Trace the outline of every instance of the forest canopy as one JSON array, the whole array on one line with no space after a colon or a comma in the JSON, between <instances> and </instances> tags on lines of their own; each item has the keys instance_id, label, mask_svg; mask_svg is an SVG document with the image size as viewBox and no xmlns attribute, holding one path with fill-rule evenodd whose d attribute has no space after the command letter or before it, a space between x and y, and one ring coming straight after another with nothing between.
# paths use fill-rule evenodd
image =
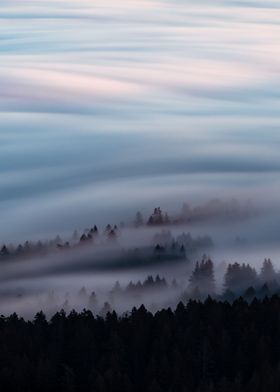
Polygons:
<instances>
[{"instance_id":1,"label":"forest canopy","mask_svg":"<svg viewBox=\"0 0 280 392\"><path fill-rule=\"evenodd\" d=\"M139 391L164 392L195 392L206 391L233 392L278 391L280 386L279 369L280 365L279 324L280 298L276 296L259 300L255 299L249 304L241 298L232 303L216 301L208 297L205 302L189 301L186 305L179 303L175 310L165 309L152 314L143 305L120 318L115 312L108 312L105 317L94 316L91 311L85 310L80 313L73 311L68 315L63 311L58 312L48 321L42 312L37 313L33 321L26 321L15 314L0 318L0 376L1 388L6 391L45 391L58 390L62 391L135 392Z\"/></svg>"}]
</instances>

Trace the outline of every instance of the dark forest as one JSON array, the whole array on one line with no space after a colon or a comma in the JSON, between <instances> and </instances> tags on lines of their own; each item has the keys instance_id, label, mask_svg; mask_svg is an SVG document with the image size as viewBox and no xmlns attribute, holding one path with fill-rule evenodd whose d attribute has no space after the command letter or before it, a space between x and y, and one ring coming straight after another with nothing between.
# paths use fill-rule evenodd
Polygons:
<instances>
[{"instance_id":1,"label":"dark forest","mask_svg":"<svg viewBox=\"0 0 280 392\"><path fill-rule=\"evenodd\" d=\"M93 315L91 311L85 310L80 313L73 311L67 315L63 310L57 313L48 321L42 312L37 313L33 321L26 321L15 314L0 319L0 381L2 391L89 391L124 392L129 391L208 392L212 391L231 392L280 391L280 346L279 342L280 326L280 297L274 294L269 300L266 296L263 300L254 299L250 304L240 297L231 304L214 300L209 297L204 302L189 301L185 306L181 301L175 310L165 309L152 314L142 306L121 317L114 312L108 312L104 318Z\"/></svg>"}]
</instances>

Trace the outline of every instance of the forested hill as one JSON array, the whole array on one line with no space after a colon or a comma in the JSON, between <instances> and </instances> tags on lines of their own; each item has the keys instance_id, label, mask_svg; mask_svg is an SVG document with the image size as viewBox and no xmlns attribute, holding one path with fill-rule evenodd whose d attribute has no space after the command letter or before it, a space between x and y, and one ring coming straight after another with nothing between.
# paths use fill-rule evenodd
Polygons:
<instances>
[{"instance_id":1,"label":"forested hill","mask_svg":"<svg viewBox=\"0 0 280 392\"><path fill-rule=\"evenodd\" d=\"M187 305L179 304L174 312L169 309L162 310L153 315L143 306L122 317L113 312L107 314L106 318L96 317L89 311L85 310L79 314L73 311L67 316L63 310L47 321L43 313L37 313L33 322L24 320L15 315L0 318L0 383L2 391L58 391L135 392L203 392L268 392L280 391L280 297L275 295L262 301L254 299L250 304L241 298L231 303L214 301L210 297L204 302L190 301Z\"/></svg>"}]
</instances>

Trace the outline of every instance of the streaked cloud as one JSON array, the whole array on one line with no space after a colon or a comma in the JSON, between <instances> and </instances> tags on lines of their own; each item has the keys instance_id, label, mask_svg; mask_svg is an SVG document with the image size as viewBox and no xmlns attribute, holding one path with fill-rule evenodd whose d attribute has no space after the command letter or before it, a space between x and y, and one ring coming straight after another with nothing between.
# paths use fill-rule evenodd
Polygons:
<instances>
[{"instance_id":1,"label":"streaked cloud","mask_svg":"<svg viewBox=\"0 0 280 392\"><path fill-rule=\"evenodd\" d=\"M0 211L1 215L0 240L9 236L48 231L71 228L75 222L86 223L89 213L102 219L131 207L131 211L149 203L178 201L184 195L225 193L246 194L261 200L264 186L273 193L279 186L280 65L280 7L277 1L166 0L79 0L38 1L2 0L0 6ZM246 187L246 178L249 183L254 177L254 186Z\"/></svg>"}]
</instances>

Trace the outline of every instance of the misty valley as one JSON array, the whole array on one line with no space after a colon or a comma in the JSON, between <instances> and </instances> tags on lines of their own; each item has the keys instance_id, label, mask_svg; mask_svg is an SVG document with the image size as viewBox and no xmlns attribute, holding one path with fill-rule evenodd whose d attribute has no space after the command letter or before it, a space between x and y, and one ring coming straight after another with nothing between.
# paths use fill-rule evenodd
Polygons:
<instances>
[{"instance_id":1,"label":"misty valley","mask_svg":"<svg viewBox=\"0 0 280 392\"><path fill-rule=\"evenodd\" d=\"M278 392L280 347L278 343L280 304L280 273L278 264L270 259L270 253L277 256L278 248L273 231L267 231L260 240L257 234L265 221L273 228L274 219L268 216L267 209L248 201L239 201L235 199L212 199L201 204L185 204L180 208L169 211L156 206L149 215L139 211L118 223L94 224L84 229L64 232L49 239L25 240L20 243L6 242L1 245L0 261L0 382L5 391L29 392L59 390L63 392L77 391L118 392L241 392L269 391Z\"/></svg>"},{"instance_id":2,"label":"misty valley","mask_svg":"<svg viewBox=\"0 0 280 392\"><path fill-rule=\"evenodd\" d=\"M257 244L253 238L240 236L240 227L247 224L256 225L262 212L250 202L240 202L236 200L227 200L213 199L203 204L191 205L185 203L177 212L169 213L157 206L150 215L145 216L139 211L132 218L117 224L109 223L103 227L95 224L91 227L64 236L56 235L54 239L33 241L29 240L19 244L12 243L2 244L0 255L0 312L6 314L16 310L22 316L33 318L35 312L42 310L49 316L62 309L68 313L73 309L80 311L85 308L91 310L95 314L106 316L107 311L116 310L120 315L130 311L134 306L145 305L149 311L155 312L164 307L175 308L180 301L187 303L189 299L204 300L209 296L216 299L231 302L242 295L247 301L277 294L280 290L280 275L270 258L254 260L255 254L250 254ZM223 243L219 242L220 235L233 225L235 229Z\"/></svg>"},{"instance_id":3,"label":"misty valley","mask_svg":"<svg viewBox=\"0 0 280 392\"><path fill-rule=\"evenodd\" d=\"M0 392L280 392L280 17L280 0L0 0Z\"/></svg>"}]
</instances>

